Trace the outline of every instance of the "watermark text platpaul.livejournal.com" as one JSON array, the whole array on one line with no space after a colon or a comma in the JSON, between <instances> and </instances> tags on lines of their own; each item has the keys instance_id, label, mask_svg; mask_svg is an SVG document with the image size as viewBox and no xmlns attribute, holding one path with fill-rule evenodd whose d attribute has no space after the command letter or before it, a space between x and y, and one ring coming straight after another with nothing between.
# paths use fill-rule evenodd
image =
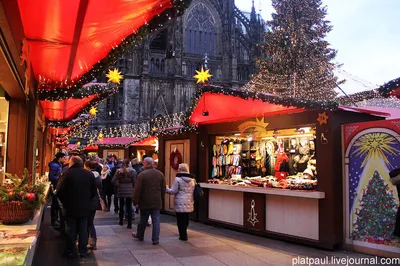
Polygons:
<instances>
[{"instance_id":1,"label":"watermark text platpaul.livejournal.com","mask_svg":"<svg viewBox=\"0 0 400 266\"><path fill-rule=\"evenodd\" d=\"M325 256L327 257L320 258L300 257L296 257L292 258L292 265L306 265L310 266L317 265L347 265L345 266L354 265L400 265L400 258L383 258L379 257L359 258L345 257Z\"/></svg>"}]
</instances>

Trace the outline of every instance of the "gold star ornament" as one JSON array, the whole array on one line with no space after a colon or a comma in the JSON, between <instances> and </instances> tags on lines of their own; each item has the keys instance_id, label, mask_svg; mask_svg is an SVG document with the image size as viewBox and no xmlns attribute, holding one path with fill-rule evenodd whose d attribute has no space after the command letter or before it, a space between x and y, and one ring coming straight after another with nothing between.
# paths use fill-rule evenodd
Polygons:
<instances>
[{"instance_id":1,"label":"gold star ornament","mask_svg":"<svg viewBox=\"0 0 400 266\"><path fill-rule=\"evenodd\" d=\"M322 113L323 114L319 113L318 116L317 121L318 121L320 125L325 124L329 123L328 122L328 118L330 117L326 114L326 112Z\"/></svg>"},{"instance_id":2,"label":"gold star ornament","mask_svg":"<svg viewBox=\"0 0 400 266\"><path fill-rule=\"evenodd\" d=\"M209 73L210 69L208 69L204 71L204 69L202 66L201 71L197 71L196 69L196 73L198 73L194 76L193 77L197 79L197 84L200 83L206 83L210 77L212 77L213 76Z\"/></svg>"},{"instance_id":3,"label":"gold star ornament","mask_svg":"<svg viewBox=\"0 0 400 266\"><path fill-rule=\"evenodd\" d=\"M92 107L89 111L90 114L94 116L96 116L96 115L98 111L95 107Z\"/></svg>"},{"instance_id":4,"label":"gold star ornament","mask_svg":"<svg viewBox=\"0 0 400 266\"><path fill-rule=\"evenodd\" d=\"M108 82L111 83L115 83L120 84L120 82L123 77L122 73L117 70L119 69L115 68L113 69L115 70L111 70L111 68L106 76L108 78Z\"/></svg>"}]
</instances>

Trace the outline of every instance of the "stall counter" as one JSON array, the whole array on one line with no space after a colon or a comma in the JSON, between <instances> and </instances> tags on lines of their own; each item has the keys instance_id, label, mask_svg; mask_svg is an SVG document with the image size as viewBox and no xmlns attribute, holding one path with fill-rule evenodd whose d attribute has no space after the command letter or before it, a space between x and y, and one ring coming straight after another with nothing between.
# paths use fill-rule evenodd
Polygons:
<instances>
[{"instance_id":1,"label":"stall counter","mask_svg":"<svg viewBox=\"0 0 400 266\"><path fill-rule=\"evenodd\" d=\"M325 193L318 191L298 191L273 188L242 187L229 185L201 183L201 187L208 190L208 218L210 222L216 222L226 224L251 230L277 234L291 237L307 239L313 241L319 241L319 200L325 199Z\"/></svg>"}]
</instances>

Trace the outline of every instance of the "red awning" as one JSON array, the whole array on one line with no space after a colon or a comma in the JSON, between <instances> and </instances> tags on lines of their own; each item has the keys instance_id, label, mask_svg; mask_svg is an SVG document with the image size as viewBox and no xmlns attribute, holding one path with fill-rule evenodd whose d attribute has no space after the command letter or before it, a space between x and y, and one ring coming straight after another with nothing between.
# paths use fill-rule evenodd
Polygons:
<instances>
[{"instance_id":1,"label":"red awning","mask_svg":"<svg viewBox=\"0 0 400 266\"><path fill-rule=\"evenodd\" d=\"M158 142L158 138L153 136L151 136L133 144L130 146L156 146Z\"/></svg>"},{"instance_id":2,"label":"red awning","mask_svg":"<svg viewBox=\"0 0 400 266\"><path fill-rule=\"evenodd\" d=\"M90 146L85 147L84 150L90 152L90 151L94 152L98 151L98 146L88 145Z\"/></svg>"},{"instance_id":3,"label":"red awning","mask_svg":"<svg viewBox=\"0 0 400 266\"><path fill-rule=\"evenodd\" d=\"M200 124L198 125L207 124L220 123L225 122L234 121L263 116L270 116L301 112L305 111L305 108L294 107L290 106L289 107L265 101L250 98L246 99L236 96L210 92L204 92L193 111L190 118L190 124ZM360 108L343 106L339 106L337 110L352 112L356 112L385 117L390 117L389 113L380 111L372 108ZM277 95L276 98L280 98Z\"/></svg>"},{"instance_id":4,"label":"red awning","mask_svg":"<svg viewBox=\"0 0 400 266\"><path fill-rule=\"evenodd\" d=\"M119 145L123 146L128 145L141 139L134 137L117 137L115 138L103 138L95 142L96 145Z\"/></svg>"},{"instance_id":5,"label":"red awning","mask_svg":"<svg viewBox=\"0 0 400 266\"><path fill-rule=\"evenodd\" d=\"M80 111L86 107L95 99L100 96L96 95L92 95L82 99L70 99L58 101L39 101L42 107L45 115L47 119L54 121L65 121L73 119Z\"/></svg>"},{"instance_id":6,"label":"red awning","mask_svg":"<svg viewBox=\"0 0 400 266\"><path fill-rule=\"evenodd\" d=\"M195 124L206 124L219 123L239 120L261 116L268 116L300 112L304 111L304 108L288 107L271 103L265 102L261 100L245 99L229 95L220 94L216 94L209 92L204 92L190 118L190 123ZM204 112L208 112L208 115L204 116Z\"/></svg>"},{"instance_id":7,"label":"red awning","mask_svg":"<svg viewBox=\"0 0 400 266\"><path fill-rule=\"evenodd\" d=\"M92 68L95 64L106 56L111 50L117 46L128 36L134 33L142 26L153 18L172 6L172 0L138 0L134 1L120 0L98 0L94 1L84 0L18 0L18 4L26 38L30 47L30 58L36 79L41 83L53 84L58 87L71 85Z\"/></svg>"}]
</instances>

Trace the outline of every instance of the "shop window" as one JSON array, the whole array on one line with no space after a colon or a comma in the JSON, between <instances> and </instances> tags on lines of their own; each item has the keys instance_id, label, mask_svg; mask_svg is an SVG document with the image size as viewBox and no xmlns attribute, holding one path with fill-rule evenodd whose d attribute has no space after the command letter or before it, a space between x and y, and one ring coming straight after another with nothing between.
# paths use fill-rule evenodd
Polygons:
<instances>
[{"instance_id":1,"label":"shop window","mask_svg":"<svg viewBox=\"0 0 400 266\"><path fill-rule=\"evenodd\" d=\"M299 128L295 128L260 132L256 131L232 134L231 136L214 136L214 143L211 156L212 159L211 164L210 183L226 184L240 186L265 187L288 188L298 190L312 190L316 188L317 181L316 162L315 135L315 129L311 127L303 127Z\"/></svg>"},{"instance_id":2,"label":"shop window","mask_svg":"<svg viewBox=\"0 0 400 266\"><path fill-rule=\"evenodd\" d=\"M4 179L6 170L7 142L8 119L9 111L9 103L6 99L5 97L5 93L4 89L0 87L0 181Z\"/></svg>"}]
</instances>

